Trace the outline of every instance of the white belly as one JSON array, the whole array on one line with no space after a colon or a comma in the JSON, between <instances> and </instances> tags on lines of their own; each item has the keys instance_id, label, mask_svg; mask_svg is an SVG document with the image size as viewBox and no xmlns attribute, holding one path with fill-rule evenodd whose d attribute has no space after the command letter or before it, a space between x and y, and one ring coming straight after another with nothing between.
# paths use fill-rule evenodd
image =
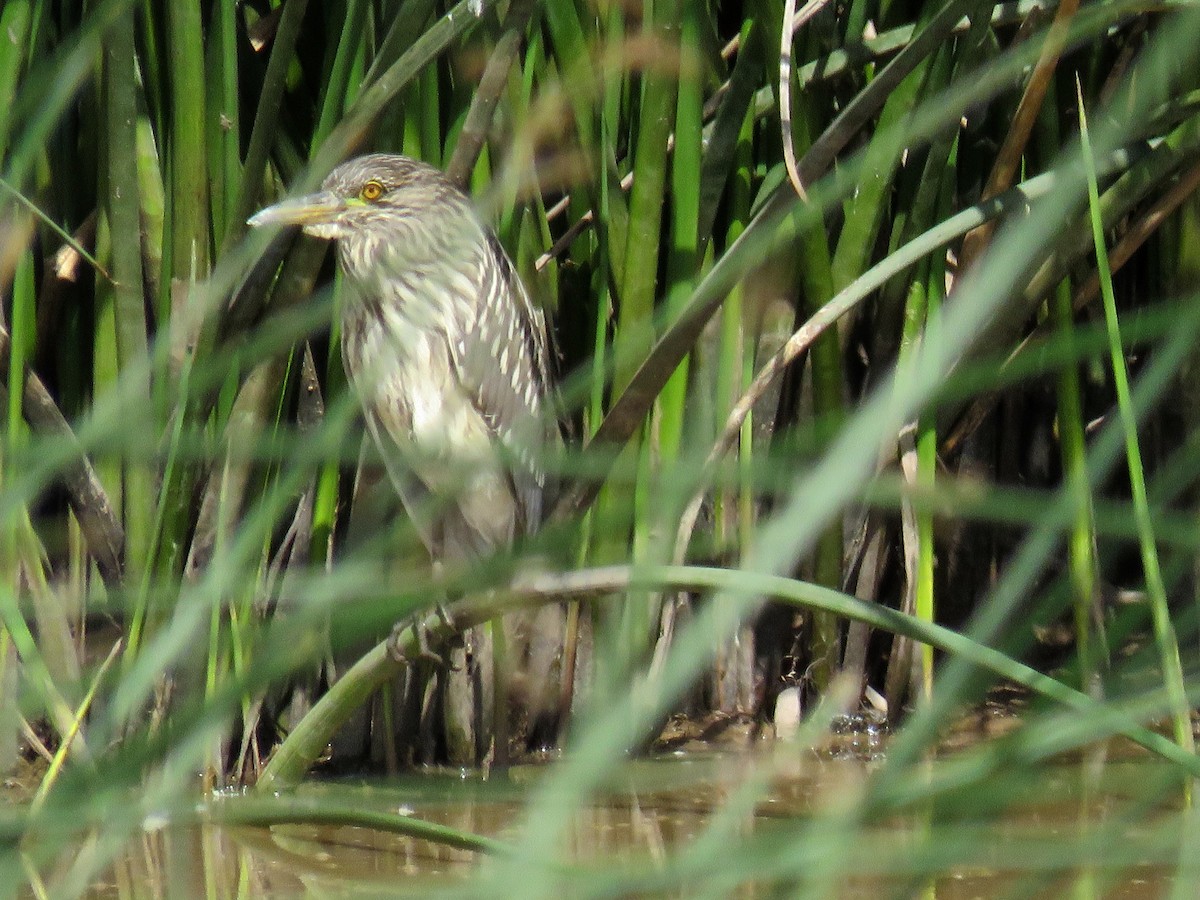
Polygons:
<instances>
[{"instance_id":1,"label":"white belly","mask_svg":"<svg viewBox=\"0 0 1200 900\"><path fill-rule=\"evenodd\" d=\"M445 510L441 517L447 529L467 527L479 549L497 549L512 540L517 511L509 477L500 462L489 426L453 374L448 348L440 334L414 329L383 328L373 321L354 321L347 317L343 346L347 374L366 411L366 420L390 473L413 517L420 518L423 512L412 508L402 486L407 475L415 476L434 497L434 505Z\"/></svg>"}]
</instances>

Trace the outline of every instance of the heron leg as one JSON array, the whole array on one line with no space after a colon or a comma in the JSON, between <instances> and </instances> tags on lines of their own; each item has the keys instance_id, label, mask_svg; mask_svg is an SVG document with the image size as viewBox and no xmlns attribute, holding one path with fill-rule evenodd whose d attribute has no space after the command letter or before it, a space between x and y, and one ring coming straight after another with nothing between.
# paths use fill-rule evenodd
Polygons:
<instances>
[{"instance_id":1,"label":"heron leg","mask_svg":"<svg viewBox=\"0 0 1200 900\"><path fill-rule=\"evenodd\" d=\"M437 628L437 635L425 622L426 614L420 611L396 623L387 642L387 648L390 656L398 662L408 665L421 661L454 668L436 647L448 643L452 638L448 634L456 635L459 630L454 618L445 604L439 602L434 609L442 627ZM406 653L402 645L402 637L411 628L417 640L417 652L414 654Z\"/></svg>"}]
</instances>

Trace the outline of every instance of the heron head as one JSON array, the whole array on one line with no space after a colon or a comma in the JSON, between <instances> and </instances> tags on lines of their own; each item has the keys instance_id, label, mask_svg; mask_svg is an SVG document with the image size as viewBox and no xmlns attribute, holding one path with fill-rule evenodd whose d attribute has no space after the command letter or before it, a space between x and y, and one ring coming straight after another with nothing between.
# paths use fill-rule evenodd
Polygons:
<instances>
[{"instance_id":1,"label":"heron head","mask_svg":"<svg viewBox=\"0 0 1200 900\"><path fill-rule=\"evenodd\" d=\"M333 240L352 240L363 237L376 238L388 233L406 218L437 206L439 200L458 193L442 172L424 163L404 156L391 154L372 154L347 161L333 170L324 181L320 190L309 195L288 199L259 211L247 223L256 227L271 225L300 226L307 235Z\"/></svg>"}]
</instances>

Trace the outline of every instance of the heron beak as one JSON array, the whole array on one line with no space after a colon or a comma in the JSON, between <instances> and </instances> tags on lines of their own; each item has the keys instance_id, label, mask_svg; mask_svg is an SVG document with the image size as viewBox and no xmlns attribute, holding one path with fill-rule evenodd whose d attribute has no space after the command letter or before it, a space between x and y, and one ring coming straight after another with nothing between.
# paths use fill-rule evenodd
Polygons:
<instances>
[{"instance_id":1,"label":"heron beak","mask_svg":"<svg viewBox=\"0 0 1200 900\"><path fill-rule=\"evenodd\" d=\"M256 227L271 225L304 226L307 231L310 226L325 226L335 224L339 218L348 208L346 201L328 190L283 201L260 211L247 220L249 225Z\"/></svg>"}]
</instances>

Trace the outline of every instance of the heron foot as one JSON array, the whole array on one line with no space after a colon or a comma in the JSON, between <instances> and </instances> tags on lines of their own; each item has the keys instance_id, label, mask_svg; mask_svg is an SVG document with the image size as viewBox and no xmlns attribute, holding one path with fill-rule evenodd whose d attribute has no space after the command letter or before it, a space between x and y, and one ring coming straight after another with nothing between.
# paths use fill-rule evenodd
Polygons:
<instances>
[{"instance_id":1,"label":"heron foot","mask_svg":"<svg viewBox=\"0 0 1200 900\"><path fill-rule=\"evenodd\" d=\"M452 639L443 632L435 635L425 622L425 613L419 612L396 623L387 641L387 649L390 656L396 661L410 666L417 662L428 662L455 670L460 667L454 666L435 646L447 644ZM458 627L452 615L444 604L438 603L435 608L435 612L445 629L457 636ZM406 653L402 646L402 635L411 628L414 633L417 643L417 652L414 654Z\"/></svg>"}]
</instances>

